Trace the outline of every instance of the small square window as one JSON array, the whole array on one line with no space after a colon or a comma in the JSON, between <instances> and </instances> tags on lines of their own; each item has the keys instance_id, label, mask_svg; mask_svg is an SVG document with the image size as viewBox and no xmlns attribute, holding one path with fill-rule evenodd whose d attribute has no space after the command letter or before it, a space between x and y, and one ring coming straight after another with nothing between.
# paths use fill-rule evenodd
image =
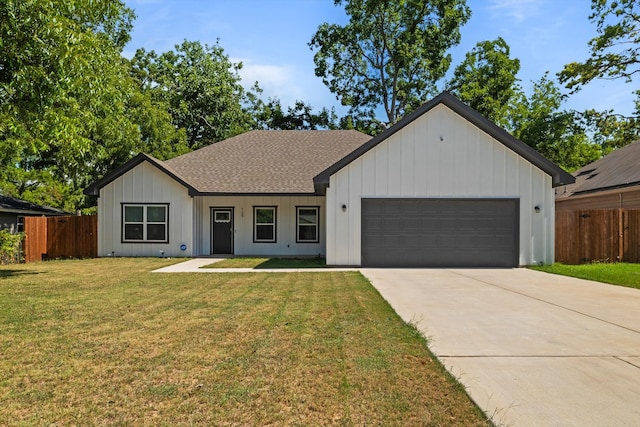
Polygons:
<instances>
[{"instance_id":1,"label":"small square window","mask_svg":"<svg viewBox=\"0 0 640 427\"><path fill-rule=\"evenodd\" d=\"M166 206L147 206L147 222L166 222L165 214L166 216Z\"/></svg>"},{"instance_id":2,"label":"small square window","mask_svg":"<svg viewBox=\"0 0 640 427\"><path fill-rule=\"evenodd\" d=\"M217 223L228 223L231 221L231 217L230 212L226 211L216 211L215 214L214 221Z\"/></svg>"},{"instance_id":3,"label":"small square window","mask_svg":"<svg viewBox=\"0 0 640 427\"><path fill-rule=\"evenodd\" d=\"M125 206L125 222L143 222L143 216L144 206Z\"/></svg>"},{"instance_id":4,"label":"small square window","mask_svg":"<svg viewBox=\"0 0 640 427\"><path fill-rule=\"evenodd\" d=\"M143 224L125 224L124 229L124 235L125 233L124 240L136 240L140 241L144 240L143 228Z\"/></svg>"}]
</instances>

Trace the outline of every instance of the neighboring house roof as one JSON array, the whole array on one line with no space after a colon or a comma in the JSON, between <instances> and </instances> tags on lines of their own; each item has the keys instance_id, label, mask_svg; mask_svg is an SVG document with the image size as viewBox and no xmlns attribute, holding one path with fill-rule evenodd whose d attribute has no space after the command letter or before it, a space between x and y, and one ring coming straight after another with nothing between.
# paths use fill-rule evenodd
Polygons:
<instances>
[{"instance_id":1,"label":"neighboring house roof","mask_svg":"<svg viewBox=\"0 0 640 427\"><path fill-rule=\"evenodd\" d=\"M517 139L448 92L444 92L423 105L388 129L382 132L360 147L325 170L314 178L314 184L316 188L316 192L324 194L329 183L330 176L334 174L362 155L387 139L438 105L443 104L474 125L552 177L552 182L554 187L574 182L574 177L544 157L535 150L523 142Z\"/></svg>"},{"instance_id":2,"label":"neighboring house roof","mask_svg":"<svg viewBox=\"0 0 640 427\"><path fill-rule=\"evenodd\" d=\"M163 162L145 154L140 154L89 187L85 190L85 194L98 195L101 188L144 161L148 162L163 171L186 187L191 195L254 194L314 194L313 177L368 141L372 137L354 130L285 130L258 130L245 133Z\"/></svg>"},{"instance_id":3,"label":"neighboring house roof","mask_svg":"<svg viewBox=\"0 0 640 427\"><path fill-rule=\"evenodd\" d=\"M623 147L615 150L598 160L585 166L574 173L576 179L574 184L567 185L562 189L558 189L556 197L557 200L564 199L576 195L583 195L603 191L640 185L640 140Z\"/></svg>"},{"instance_id":4,"label":"neighboring house roof","mask_svg":"<svg viewBox=\"0 0 640 427\"><path fill-rule=\"evenodd\" d=\"M61 210L51 207L38 205L30 202L6 196L0 195L0 212L6 212L15 213L21 215L64 215L68 213Z\"/></svg>"}]
</instances>

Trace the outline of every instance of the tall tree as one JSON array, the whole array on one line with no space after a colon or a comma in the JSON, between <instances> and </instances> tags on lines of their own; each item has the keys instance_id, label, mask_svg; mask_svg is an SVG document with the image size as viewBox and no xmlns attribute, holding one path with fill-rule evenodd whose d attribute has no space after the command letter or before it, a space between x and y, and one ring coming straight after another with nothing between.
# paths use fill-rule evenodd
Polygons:
<instances>
[{"instance_id":1,"label":"tall tree","mask_svg":"<svg viewBox=\"0 0 640 427\"><path fill-rule=\"evenodd\" d=\"M308 46L314 51L315 72L345 106L349 106L351 115L369 117L375 116L376 111L382 108L388 122L394 123L405 114L418 106L436 92L436 84L445 74L451 64L451 55L446 52L460 41L460 27L470 18L470 10L464 0L334 0L336 5L344 5L349 21L345 26L326 23L320 25Z\"/></svg>"},{"instance_id":2,"label":"tall tree","mask_svg":"<svg viewBox=\"0 0 640 427\"><path fill-rule=\"evenodd\" d=\"M217 43L213 46L185 40L182 44L176 45L175 49L158 55L155 51L148 52L143 49L139 49L133 59L133 73L155 100L168 104L174 126L185 130L189 149L195 149L219 141L247 130L251 127L252 118L245 106L250 100L246 92L240 83L239 70L243 67L241 63L235 64L231 62L221 46Z\"/></svg>"},{"instance_id":3,"label":"tall tree","mask_svg":"<svg viewBox=\"0 0 640 427\"><path fill-rule=\"evenodd\" d=\"M597 159L601 154L600 146L592 143L588 135L586 126L581 121L581 116L577 111L560 109L564 98L557 84L545 75L539 81L534 82L532 94L528 99L522 94L512 110L510 128L515 136L535 149L549 159L570 172Z\"/></svg>"},{"instance_id":4,"label":"tall tree","mask_svg":"<svg viewBox=\"0 0 640 427\"><path fill-rule=\"evenodd\" d=\"M452 80L448 83L447 88L461 100L503 128L509 124L509 109L519 90L517 75L520 68L520 61L516 58L511 58L509 45L501 37L495 40L479 42L471 51L466 54L465 58L455 69Z\"/></svg>"},{"instance_id":5,"label":"tall tree","mask_svg":"<svg viewBox=\"0 0 640 427\"><path fill-rule=\"evenodd\" d=\"M134 14L119 0L7 0L0 3L0 43L2 47L0 58L0 174L0 192L72 211L88 206L81 191L87 184L146 147L141 135L141 128L150 128L149 114L162 121L161 110L151 108L138 93L128 73L128 62L120 55L124 45L128 40ZM173 128L167 139L176 139Z\"/></svg>"}]
</instances>

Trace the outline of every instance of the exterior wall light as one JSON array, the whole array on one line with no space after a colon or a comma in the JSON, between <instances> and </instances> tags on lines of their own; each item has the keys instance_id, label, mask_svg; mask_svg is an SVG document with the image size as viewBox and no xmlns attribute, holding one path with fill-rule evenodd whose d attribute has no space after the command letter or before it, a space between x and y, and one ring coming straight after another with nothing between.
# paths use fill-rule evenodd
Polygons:
<instances>
[{"instance_id":1,"label":"exterior wall light","mask_svg":"<svg viewBox=\"0 0 640 427\"><path fill-rule=\"evenodd\" d=\"M539 213L541 209L540 206L536 205L534 208L534 211L537 213Z\"/></svg>"},{"instance_id":2,"label":"exterior wall light","mask_svg":"<svg viewBox=\"0 0 640 427\"><path fill-rule=\"evenodd\" d=\"M345 212L347 211L347 206L346 204L342 204L342 211Z\"/></svg>"}]
</instances>

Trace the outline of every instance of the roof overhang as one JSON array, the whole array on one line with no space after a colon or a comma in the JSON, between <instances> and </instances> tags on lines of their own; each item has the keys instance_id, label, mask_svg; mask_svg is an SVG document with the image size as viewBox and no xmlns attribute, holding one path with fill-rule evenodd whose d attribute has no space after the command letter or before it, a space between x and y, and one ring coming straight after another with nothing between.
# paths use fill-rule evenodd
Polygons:
<instances>
[{"instance_id":1,"label":"roof overhang","mask_svg":"<svg viewBox=\"0 0 640 427\"><path fill-rule=\"evenodd\" d=\"M24 209L0 208L0 212L18 214L18 215L41 216L59 216L70 215L69 213L63 212L51 212L34 210Z\"/></svg>"},{"instance_id":2,"label":"roof overhang","mask_svg":"<svg viewBox=\"0 0 640 427\"><path fill-rule=\"evenodd\" d=\"M568 195L556 195L556 203L588 198L596 196L605 196L613 194L627 193L629 192L640 191L640 182L636 182L620 185L600 188L579 192L575 192Z\"/></svg>"},{"instance_id":3,"label":"roof overhang","mask_svg":"<svg viewBox=\"0 0 640 427\"><path fill-rule=\"evenodd\" d=\"M440 104L444 105L517 154L551 176L553 187L575 183L575 178L555 164L544 157L531 147L519 140L449 93L443 92L408 115L391 127L385 130L319 174L314 177L314 183L315 193L319 195L325 194L331 176L408 125Z\"/></svg>"},{"instance_id":4,"label":"roof overhang","mask_svg":"<svg viewBox=\"0 0 640 427\"><path fill-rule=\"evenodd\" d=\"M301 192L295 193L273 192L249 192L245 193L231 192L198 192L190 195L195 196L217 196L240 197L255 197L264 196L287 197L300 197L317 196L318 194L314 192Z\"/></svg>"}]
</instances>

